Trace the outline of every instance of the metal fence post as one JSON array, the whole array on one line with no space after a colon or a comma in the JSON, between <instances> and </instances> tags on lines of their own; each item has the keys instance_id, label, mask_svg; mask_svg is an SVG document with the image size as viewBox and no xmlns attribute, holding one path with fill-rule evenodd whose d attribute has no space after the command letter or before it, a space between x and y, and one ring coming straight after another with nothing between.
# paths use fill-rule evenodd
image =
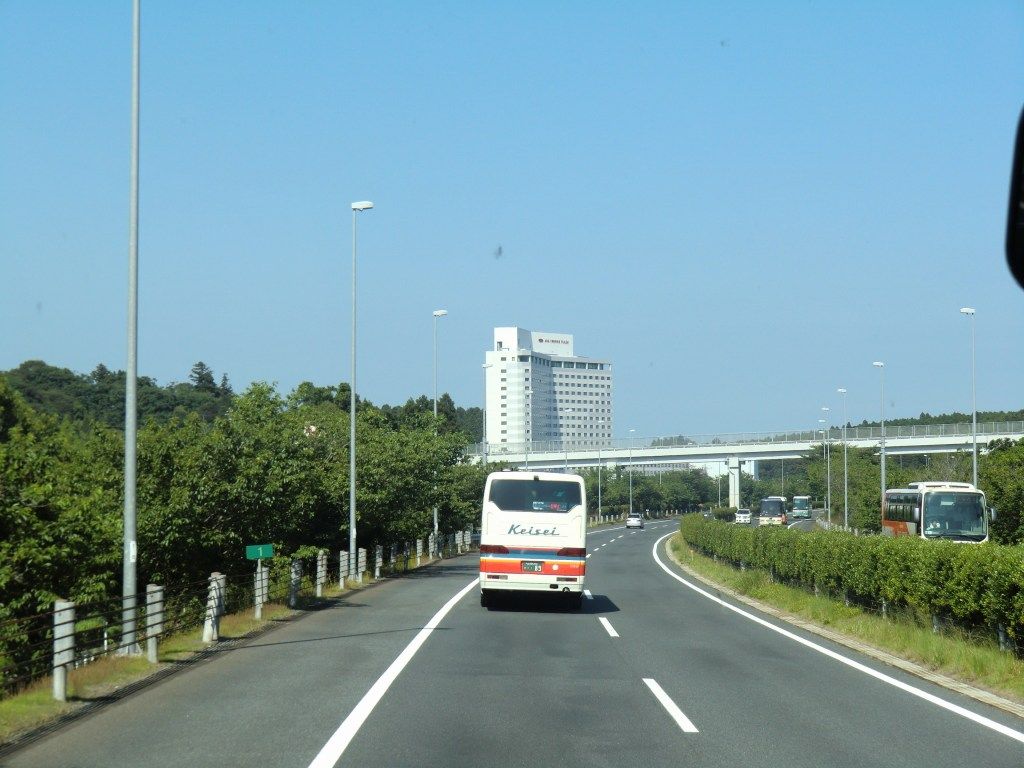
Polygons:
<instances>
[{"instance_id":1,"label":"metal fence post","mask_svg":"<svg viewBox=\"0 0 1024 768\"><path fill-rule=\"evenodd\" d=\"M326 550L321 549L318 553L317 560L316 587L316 597L322 597L325 583L327 578L327 555Z\"/></svg>"},{"instance_id":2,"label":"metal fence post","mask_svg":"<svg viewBox=\"0 0 1024 768\"><path fill-rule=\"evenodd\" d=\"M148 584L146 591L146 625L147 657L149 662L154 664L158 663L157 644L158 637L163 631L164 609L164 594L163 587L153 584Z\"/></svg>"},{"instance_id":3,"label":"metal fence post","mask_svg":"<svg viewBox=\"0 0 1024 768\"><path fill-rule=\"evenodd\" d=\"M374 555L374 579L378 581L381 577L381 571L383 556L383 547L380 545L376 545Z\"/></svg>"},{"instance_id":4,"label":"metal fence post","mask_svg":"<svg viewBox=\"0 0 1024 768\"><path fill-rule=\"evenodd\" d=\"M63 702L67 700L67 672L74 659L74 646L75 604L70 601L57 600L54 605L53 626L53 696L55 700Z\"/></svg>"},{"instance_id":5,"label":"metal fence post","mask_svg":"<svg viewBox=\"0 0 1024 768\"><path fill-rule=\"evenodd\" d=\"M302 561L298 559L292 558L291 563L288 607L294 609L297 607L302 575Z\"/></svg>"},{"instance_id":6,"label":"metal fence post","mask_svg":"<svg viewBox=\"0 0 1024 768\"><path fill-rule=\"evenodd\" d=\"M202 638L202 642L212 642L219 639L219 616L218 609L219 599L218 595L220 586L218 578L220 575L217 571L210 575L208 582L208 593Z\"/></svg>"},{"instance_id":7,"label":"metal fence post","mask_svg":"<svg viewBox=\"0 0 1024 768\"><path fill-rule=\"evenodd\" d=\"M348 552L345 550L339 550L339 589L345 589L345 580L348 573L349 567Z\"/></svg>"},{"instance_id":8,"label":"metal fence post","mask_svg":"<svg viewBox=\"0 0 1024 768\"><path fill-rule=\"evenodd\" d=\"M262 609L263 605L266 601L266 589L264 583L264 568L262 563L262 559L258 559L256 570L254 577L254 615L257 620L262 619Z\"/></svg>"}]
</instances>

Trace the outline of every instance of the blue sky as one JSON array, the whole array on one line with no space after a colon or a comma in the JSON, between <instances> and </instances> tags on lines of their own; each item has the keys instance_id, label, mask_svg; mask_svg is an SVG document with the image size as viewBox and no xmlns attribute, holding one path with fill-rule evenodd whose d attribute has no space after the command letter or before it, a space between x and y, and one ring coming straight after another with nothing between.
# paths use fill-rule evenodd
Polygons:
<instances>
[{"instance_id":1,"label":"blue sky","mask_svg":"<svg viewBox=\"0 0 1024 768\"><path fill-rule=\"evenodd\" d=\"M977 306L978 408L1020 408L1024 402L1024 294L1010 281L1002 253L1010 152L1024 85L1024 5L1018 2L890 3L540 3L143 2L139 370L163 383L184 380L196 359L228 374L236 389L264 379L287 391L303 380L332 384L349 378L351 200L374 200L359 229L359 391L374 402L398 403L431 390L431 310L449 310L439 326L439 388L464 406L481 404L481 359L498 324L575 334L577 352L614 361L617 436L779 429L814 425L821 405L842 408L835 388L848 387L850 420L877 417L879 379L872 360L886 360L887 410L899 416L970 408L969 327L958 308ZM0 8L0 370L34 358L78 370L125 367L131 4L5 0Z\"/></svg>"}]
</instances>

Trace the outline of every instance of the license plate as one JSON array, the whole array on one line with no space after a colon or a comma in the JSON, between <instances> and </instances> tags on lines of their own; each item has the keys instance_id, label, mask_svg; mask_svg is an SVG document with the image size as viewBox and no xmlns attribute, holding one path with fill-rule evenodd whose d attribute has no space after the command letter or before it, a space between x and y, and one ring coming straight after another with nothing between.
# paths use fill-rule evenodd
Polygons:
<instances>
[{"instance_id":1,"label":"license plate","mask_svg":"<svg viewBox=\"0 0 1024 768\"><path fill-rule=\"evenodd\" d=\"M522 571L527 572L538 572L538 573L542 571L542 562L524 561L521 564Z\"/></svg>"}]
</instances>

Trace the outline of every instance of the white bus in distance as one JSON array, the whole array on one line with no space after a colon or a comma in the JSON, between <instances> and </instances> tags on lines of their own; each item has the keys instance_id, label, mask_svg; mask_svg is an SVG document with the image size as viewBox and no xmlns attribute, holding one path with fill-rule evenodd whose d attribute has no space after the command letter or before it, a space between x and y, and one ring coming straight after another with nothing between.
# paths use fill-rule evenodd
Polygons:
<instances>
[{"instance_id":1,"label":"white bus in distance","mask_svg":"<svg viewBox=\"0 0 1024 768\"><path fill-rule=\"evenodd\" d=\"M810 519L812 511L810 496L794 496L790 517L793 519Z\"/></svg>"},{"instance_id":2,"label":"white bus in distance","mask_svg":"<svg viewBox=\"0 0 1024 768\"><path fill-rule=\"evenodd\" d=\"M480 545L480 598L482 606L487 607L497 592L542 592L560 594L574 610L582 607L586 554L586 498L584 481L579 475L559 473L522 471L491 472L486 481L482 510Z\"/></svg>"},{"instance_id":3,"label":"white bus in distance","mask_svg":"<svg viewBox=\"0 0 1024 768\"><path fill-rule=\"evenodd\" d=\"M922 481L908 484L907 488L886 490L882 509L882 533L891 536L911 535L927 539L945 539L960 542L982 543L989 538L988 519L994 517L994 510L987 509L985 496L979 489L968 483L940 481Z\"/></svg>"}]
</instances>

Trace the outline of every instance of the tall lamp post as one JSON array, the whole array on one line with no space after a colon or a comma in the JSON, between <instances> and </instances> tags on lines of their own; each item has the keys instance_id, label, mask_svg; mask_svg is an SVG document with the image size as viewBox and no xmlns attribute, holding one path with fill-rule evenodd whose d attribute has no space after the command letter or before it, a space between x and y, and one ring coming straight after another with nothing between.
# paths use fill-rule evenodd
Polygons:
<instances>
[{"instance_id":1,"label":"tall lamp post","mask_svg":"<svg viewBox=\"0 0 1024 768\"><path fill-rule=\"evenodd\" d=\"M432 311L433 319L433 413L435 434L437 434L437 320L447 315L447 310L441 309ZM438 509L436 504L433 509L433 530L436 543L438 537L439 530L438 523Z\"/></svg>"},{"instance_id":2,"label":"tall lamp post","mask_svg":"<svg viewBox=\"0 0 1024 768\"><path fill-rule=\"evenodd\" d=\"M848 483L847 434L847 388L838 388L837 392L843 396L843 429L842 427L843 441L844 471L844 528L849 528L848 511Z\"/></svg>"},{"instance_id":3,"label":"tall lamp post","mask_svg":"<svg viewBox=\"0 0 1024 768\"><path fill-rule=\"evenodd\" d=\"M872 365L880 370L880 422L881 426L880 441L880 481L881 497L882 503L884 503L886 484L885 422L884 412L884 361L874 361Z\"/></svg>"},{"instance_id":4,"label":"tall lamp post","mask_svg":"<svg viewBox=\"0 0 1024 768\"><path fill-rule=\"evenodd\" d=\"M826 434L825 429L826 419L820 417L817 422L823 427L817 431L822 436L823 454L823 465L827 464ZM826 489L824 503L826 514L826 518L831 522L828 500L828 489L826 484Z\"/></svg>"},{"instance_id":5,"label":"tall lamp post","mask_svg":"<svg viewBox=\"0 0 1024 768\"><path fill-rule=\"evenodd\" d=\"M350 429L349 502L350 506L349 523L349 576L353 579L357 577L356 520L356 413L357 409L356 378L357 307L356 303L357 291L357 213L373 209L373 203L369 201L360 201L351 203L352 215L352 303L351 343Z\"/></svg>"},{"instance_id":6,"label":"tall lamp post","mask_svg":"<svg viewBox=\"0 0 1024 768\"><path fill-rule=\"evenodd\" d=\"M134 654L140 652L136 642L137 543L136 538L137 400L138 245L139 175L140 0L133 1L130 161L129 262L129 271L127 333L127 361L125 405L124 470L122 596L122 639L119 653Z\"/></svg>"},{"instance_id":7,"label":"tall lamp post","mask_svg":"<svg viewBox=\"0 0 1024 768\"><path fill-rule=\"evenodd\" d=\"M975 309L971 307L964 307L960 309L960 313L964 315L969 316L971 324L971 367L972 389L972 424L973 462L973 486L978 487L978 461L977 428L975 356L976 341L975 326Z\"/></svg>"},{"instance_id":8,"label":"tall lamp post","mask_svg":"<svg viewBox=\"0 0 1024 768\"><path fill-rule=\"evenodd\" d=\"M487 464L487 453L488 449L487 436L487 406L486 402L487 392L487 369L491 368L493 364L485 363L481 365L484 375L484 396L482 412L482 451L483 465L486 472Z\"/></svg>"},{"instance_id":9,"label":"tall lamp post","mask_svg":"<svg viewBox=\"0 0 1024 768\"><path fill-rule=\"evenodd\" d=\"M633 440L630 436L629 441L629 512L632 513L633 509L633 467L632 456ZM635 429L629 429L629 434L632 435L635 431Z\"/></svg>"},{"instance_id":10,"label":"tall lamp post","mask_svg":"<svg viewBox=\"0 0 1024 768\"><path fill-rule=\"evenodd\" d=\"M820 409L826 414L826 436L825 440L826 448L826 466L827 484L826 491L827 505L829 521L831 521L831 441L830 408L826 406Z\"/></svg>"}]
</instances>

